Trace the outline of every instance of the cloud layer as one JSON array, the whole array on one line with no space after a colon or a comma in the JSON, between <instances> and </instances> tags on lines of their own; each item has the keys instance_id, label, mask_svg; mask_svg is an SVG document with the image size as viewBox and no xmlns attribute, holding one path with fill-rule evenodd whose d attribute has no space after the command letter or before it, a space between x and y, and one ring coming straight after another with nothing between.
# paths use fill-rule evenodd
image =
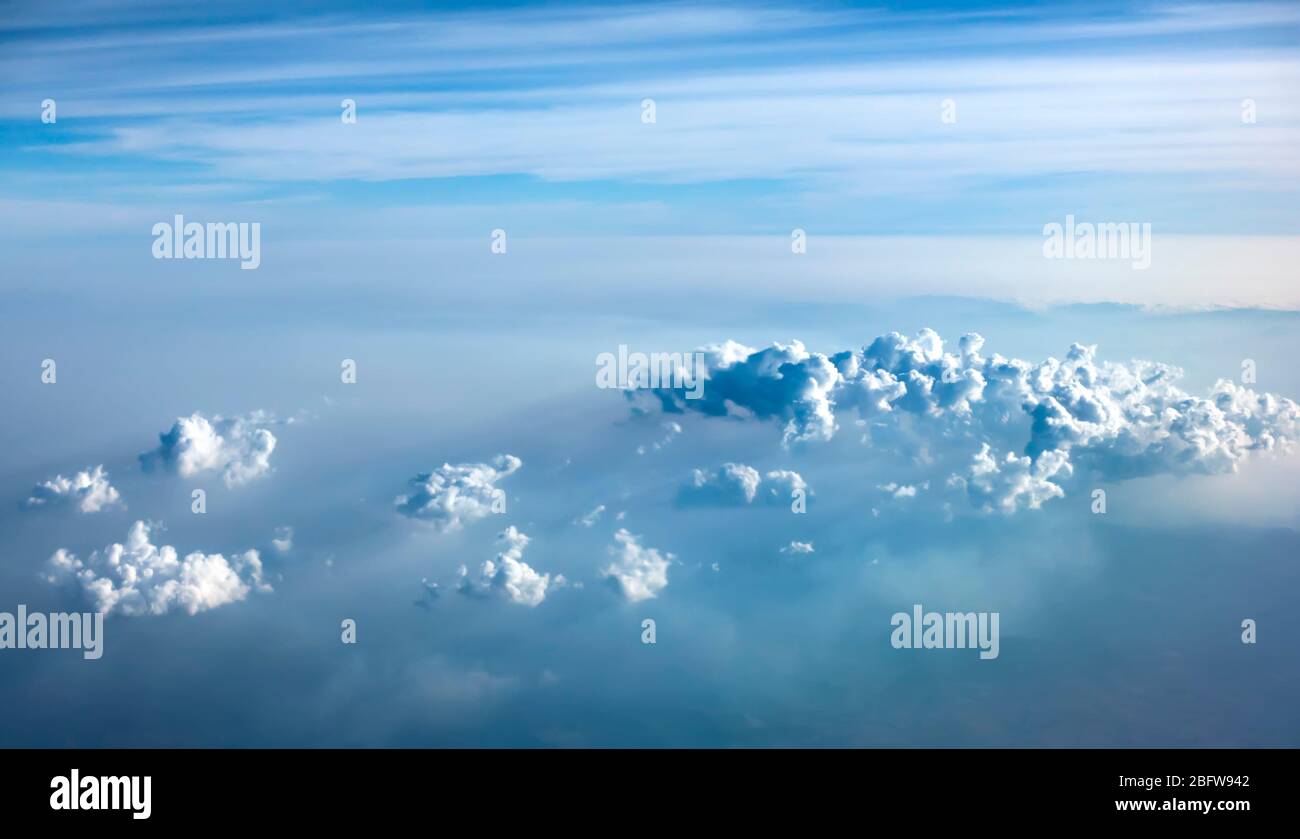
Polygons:
<instances>
[{"instance_id":1,"label":"cloud layer","mask_svg":"<svg viewBox=\"0 0 1300 839\"><path fill-rule=\"evenodd\" d=\"M977 177L1027 177L1064 171L1223 172L1273 177L1292 171L1296 120L1279 105L1269 132L1243 140L1232 107L1245 95L1283 104L1299 72L1293 58L1230 37L1244 29L1261 35L1296 25L1299 14L1284 4L1245 4L1235 9L1158 7L1131 10L1122 21L1103 22L1072 14L888 14L779 5L763 7L573 9L562 22L521 11L431 15L324 25L312 19L262 25L218 20L178 35L218 48L222 61L195 64L189 50L160 49L154 25L125 37L120 28L80 30L32 41L18 29L6 55L14 102L40 99L51 87L63 92L79 114L120 120L64 153L133 155L146 160L182 160L222 177L247 180L365 180L515 175L555 181L620 179L675 183L776 177L838 191L890 188L906 175L952 190ZM366 84L357 124L345 127L314 92L295 93L260 83L327 79ZM659 101L655 123L642 123L637 105L648 95ZM940 102L951 96L961 105L951 125L940 121ZM1152 49L1150 38L1181 38L1178 48ZM988 55L990 45L1012 45L1012 55ZM104 95L109 78L130 97ZM438 143L411 144L413 136L438 138ZM330 60L346 45L347 61Z\"/></svg>"}]
</instances>

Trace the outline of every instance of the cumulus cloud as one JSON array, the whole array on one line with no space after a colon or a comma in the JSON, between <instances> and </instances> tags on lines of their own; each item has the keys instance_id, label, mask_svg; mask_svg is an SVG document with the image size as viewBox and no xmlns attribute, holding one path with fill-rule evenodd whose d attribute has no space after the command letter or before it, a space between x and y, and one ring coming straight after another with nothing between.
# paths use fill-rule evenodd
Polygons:
<instances>
[{"instance_id":1,"label":"cumulus cloud","mask_svg":"<svg viewBox=\"0 0 1300 839\"><path fill-rule=\"evenodd\" d=\"M462 565L459 592L481 596L502 596L514 603L534 607L543 602L549 591L565 586L567 581L561 574L552 579L550 574L540 574L522 560L523 552L531 540L513 525L497 536L502 548L494 560L486 560L475 574L471 574L467 568Z\"/></svg>"},{"instance_id":2,"label":"cumulus cloud","mask_svg":"<svg viewBox=\"0 0 1300 839\"><path fill-rule=\"evenodd\" d=\"M807 495L813 495L807 483L798 472L787 470L774 470L766 473L762 491L768 503L775 504L789 504L797 493L803 493Z\"/></svg>"},{"instance_id":3,"label":"cumulus cloud","mask_svg":"<svg viewBox=\"0 0 1300 839\"><path fill-rule=\"evenodd\" d=\"M761 479L759 472L752 467L743 464L725 463L711 474L697 468L693 470L691 480L679 490L678 501L682 506L699 505L740 506L751 503L756 496Z\"/></svg>"},{"instance_id":4,"label":"cumulus cloud","mask_svg":"<svg viewBox=\"0 0 1300 839\"><path fill-rule=\"evenodd\" d=\"M96 513L119 505L124 507L119 491L111 485L108 474L102 464L74 474L70 479L60 475L36 485L26 503L28 507L70 506L83 513Z\"/></svg>"},{"instance_id":5,"label":"cumulus cloud","mask_svg":"<svg viewBox=\"0 0 1300 839\"><path fill-rule=\"evenodd\" d=\"M666 411L696 410L712 416L735 416L777 420L783 424L783 438L786 443L830 438L836 429L829 390L839 381L838 372L824 355L808 353L800 341L756 351L732 340L703 348L707 375L701 399L686 399L680 390L658 388L651 391Z\"/></svg>"},{"instance_id":6,"label":"cumulus cloud","mask_svg":"<svg viewBox=\"0 0 1300 839\"><path fill-rule=\"evenodd\" d=\"M657 596L668 584L667 571L675 556L670 553L661 553L653 548L643 547L639 542L638 538L625 529L619 529L615 534L616 544L608 549L615 560L600 572L629 602L637 602Z\"/></svg>"},{"instance_id":7,"label":"cumulus cloud","mask_svg":"<svg viewBox=\"0 0 1300 839\"><path fill-rule=\"evenodd\" d=\"M117 611L130 616L166 614L174 609L182 609L191 615L243 600L250 591L270 591L271 587L263 581L261 557L254 549L227 558L221 554L190 553L181 559L173 546L157 546L151 543L151 524L137 520L131 527L125 544L113 544L100 551L95 551L84 561L65 549L58 549L47 563L46 581L54 584L70 580L78 584L95 609L107 615Z\"/></svg>"},{"instance_id":8,"label":"cumulus cloud","mask_svg":"<svg viewBox=\"0 0 1300 839\"><path fill-rule=\"evenodd\" d=\"M227 418L218 416L208 419L198 411L190 416L178 418L169 430L159 434L160 446L139 456L144 471L166 471L188 478L210 472L220 472L227 487L238 486L270 473L270 458L278 441L266 427L275 423L269 415L258 412L246 416Z\"/></svg>"},{"instance_id":9,"label":"cumulus cloud","mask_svg":"<svg viewBox=\"0 0 1300 839\"><path fill-rule=\"evenodd\" d=\"M1256 392L1223 379L1202 398L1179 389L1180 369L1151 361L1097 362L1096 347L1073 343L1063 360L1048 358L1038 363L983 353L984 339L976 333L965 334L951 352L934 330L923 329L913 339L891 331L862 347L827 355L806 350L798 341L757 351L733 342L706 348L707 374L703 398L689 401L670 389L653 389L649 395L667 413L697 412L779 424L784 446L832 439L846 418L868 429L867 439L891 431L923 436L924 462L947 487L965 492L976 509L1010 511L1035 507L1064 494L1063 483L1081 469L1106 481L1156 474L1210 474L1233 471L1251 451L1289 451L1300 430L1300 410L1292 399Z\"/></svg>"},{"instance_id":10,"label":"cumulus cloud","mask_svg":"<svg viewBox=\"0 0 1300 839\"><path fill-rule=\"evenodd\" d=\"M411 493L397 497L394 501L395 508L401 515L433 523L442 533L460 529L465 524L485 518L490 512L505 512L505 493L496 486L497 482L517 471L523 465L520 458L507 454L498 456L490 463L477 463L453 465L445 463L435 471L420 474L410 480Z\"/></svg>"},{"instance_id":11,"label":"cumulus cloud","mask_svg":"<svg viewBox=\"0 0 1300 839\"><path fill-rule=\"evenodd\" d=\"M677 502L679 506L746 506L758 499L775 504L788 503L795 492L807 490L807 484L797 472L784 470L770 471L764 476L751 466L728 462L711 472L694 469L690 478L678 491Z\"/></svg>"},{"instance_id":12,"label":"cumulus cloud","mask_svg":"<svg viewBox=\"0 0 1300 839\"><path fill-rule=\"evenodd\" d=\"M798 555L815 553L813 543L809 542L791 541L788 545L780 549L780 553L785 554L794 554Z\"/></svg>"},{"instance_id":13,"label":"cumulus cloud","mask_svg":"<svg viewBox=\"0 0 1300 839\"><path fill-rule=\"evenodd\" d=\"M929 482L927 481L918 485L900 484L896 482L892 482L885 484L877 485L877 489L887 494L894 499L900 499L915 498L919 493L929 489Z\"/></svg>"},{"instance_id":14,"label":"cumulus cloud","mask_svg":"<svg viewBox=\"0 0 1300 839\"><path fill-rule=\"evenodd\" d=\"M1022 508L1037 509L1047 500L1064 496L1064 490L1051 479L1070 475L1072 471L1067 453L1061 450L1046 451L1036 460L1009 452L999 459L985 442L974 458L966 476L955 476L953 484L965 487L972 504L985 511L999 510L1010 513Z\"/></svg>"}]
</instances>

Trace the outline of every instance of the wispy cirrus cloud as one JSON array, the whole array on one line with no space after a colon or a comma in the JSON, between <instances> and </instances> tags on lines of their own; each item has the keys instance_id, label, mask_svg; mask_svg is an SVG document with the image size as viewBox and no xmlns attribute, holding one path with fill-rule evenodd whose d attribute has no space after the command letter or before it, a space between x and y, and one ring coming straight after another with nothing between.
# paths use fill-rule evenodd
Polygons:
<instances>
[{"instance_id":1,"label":"wispy cirrus cloud","mask_svg":"<svg viewBox=\"0 0 1300 839\"><path fill-rule=\"evenodd\" d=\"M1174 207L1176 197L1243 189L1288 193L1300 168L1300 59L1281 35L1300 32L1300 12L1285 4L1253 3L940 11L851 10L802 5L529 9L381 15L360 20L347 12L267 20L238 7L205 26L162 9L154 27L68 30L19 23L0 66L12 92L0 113L15 121L32 118L20 103L58 94L66 128L57 138L28 134L14 150L58 174L61 159L129 160L133 171L164 170L193 183L302 190L324 183L520 178L513 201L552 200L567 185L670 186L756 184L761 194L822 204L879 196L987 198L1041 187L1064 200L1077 173L1139 180L1159 188L1161 206ZM239 45L218 62L194 62L196 46ZM80 188L118 191L110 165ZM338 118L342 98L355 98L360 118L345 127ZM1259 123L1243 126L1240 111L1245 98L1259 103ZM654 124L641 121L644 99L657 102ZM955 122L941 122L941 102L955 103ZM438 201L438 193L421 189L419 201Z\"/></svg>"}]
</instances>

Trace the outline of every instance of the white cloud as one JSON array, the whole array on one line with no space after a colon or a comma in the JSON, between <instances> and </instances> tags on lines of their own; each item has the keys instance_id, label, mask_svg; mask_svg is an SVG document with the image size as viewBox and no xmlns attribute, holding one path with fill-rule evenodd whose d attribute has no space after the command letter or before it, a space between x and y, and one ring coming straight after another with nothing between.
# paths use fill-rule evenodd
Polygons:
<instances>
[{"instance_id":1,"label":"white cloud","mask_svg":"<svg viewBox=\"0 0 1300 839\"><path fill-rule=\"evenodd\" d=\"M566 586L567 581L561 574L552 579L550 574L540 574L522 560L524 550L531 540L513 525L498 535L498 541L503 547L494 560L485 560L477 573L473 575L462 565L459 590L464 593L482 596L499 595L514 603L534 607L543 602L549 591Z\"/></svg>"},{"instance_id":2,"label":"white cloud","mask_svg":"<svg viewBox=\"0 0 1300 839\"><path fill-rule=\"evenodd\" d=\"M801 492L807 495L812 495L811 489L799 473L789 470L774 470L766 473L763 487L766 492L766 500L772 504L790 504L796 492Z\"/></svg>"},{"instance_id":3,"label":"white cloud","mask_svg":"<svg viewBox=\"0 0 1300 839\"><path fill-rule=\"evenodd\" d=\"M830 440L836 428L830 391L841 380L837 370L824 355L809 353L798 340L786 345L776 344L764 350L754 350L733 341L703 348L708 374L701 398L686 400L680 392L662 388L655 391L664 407L681 409L682 404L689 403L689 409L715 416L731 416L743 418L775 419L783 423L783 441L787 444L815 440Z\"/></svg>"},{"instance_id":4,"label":"white cloud","mask_svg":"<svg viewBox=\"0 0 1300 839\"><path fill-rule=\"evenodd\" d=\"M661 554L658 550L641 546L637 537L624 529L619 529L615 534L616 545L608 548L615 561L601 570L602 575L611 581L627 600L634 602L656 597L668 584L667 569L676 556L670 553Z\"/></svg>"},{"instance_id":5,"label":"white cloud","mask_svg":"<svg viewBox=\"0 0 1300 839\"><path fill-rule=\"evenodd\" d=\"M918 485L900 484L895 482L891 482L886 484L877 485L877 489L888 494L894 499L898 499L915 498L919 492L925 491L929 489L929 482L927 481Z\"/></svg>"},{"instance_id":6,"label":"white cloud","mask_svg":"<svg viewBox=\"0 0 1300 839\"><path fill-rule=\"evenodd\" d=\"M596 524L606 509L605 505L600 504L591 511L580 518L575 522L589 528Z\"/></svg>"},{"instance_id":7,"label":"white cloud","mask_svg":"<svg viewBox=\"0 0 1300 839\"><path fill-rule=\"evenodd\" d=\"M814 547L812 542L791 541L788 545L780 549L780 553L785 554L810 554L814 553Z\"/></svg>"},{"instance_id":8,"label":"white cloud","mask_svg":"<svg viewBox=\"0 0 1300 839\"><path fill-rule=\"evenodd\" d=\"M96 513L119 505L124 507L118 490L111 485L108 474L101 464L90 469L78 472L70 478L60 475L36 485L26 503L29 507L48 506L73 506L82 513Z\"/></svg>"},{"instance_id":9,"label":"white cloud","mask_svg":"<svg viewBox=\"0 0 1300 839\"><path fill-rule=\"evenodd\" d=\"M690 481L680 489L678 499L682 505L706 505L739 506L748 504L753 501L757 493L761 478L757 470L747 465L727 462L710 474L694 468Z\"/></svg>"},{"instance_id":10,"label":"white cloud","mask_svg":"<svg viewBox=\"0 0 1300 839\"><path fill-rule=\"evenodd\" d=\"M219 470L227 487L238 486L270 473L270 458L277 442L275 436L265 427L274 423L274 419L260 412L241 417L225 418L216 415L210 420L196 411L192 416L178 418L168 431L160 434L160 447L140 455L141 466L147 471L161 469L187 478Z\"/></svg>"},{"instance_id":11,"label":"white cloud","mask_svg":"<svg viewBox=\"0 0 1300 839\"><path fill-rule=\"evenodd\" d=\"M672 421L661 423L665 435L658 440L651 443L649 447L644 444L638 446L636 454L643 455L650 451L658 451L668 446L673 441L675 437L681 434L683 430L679 423Z\"/></svg>"},{"instance_id":12,"label":"white cloud","mask_svg":"<svg viewBox=\"0 0 1300 839\"><path fill-rule=\"evenodd\" d=\"M409 482L413 489L409 494L398 496L393 503L398 512L405 516L433 523L442 533L460 529L464 524L480 520L496 509L505 511L505 492L495 487L498 481L513 474L523 465L518 457L506 454L497 456L490 464L482 463L451 465L445 463L435 471L418 475Z\"/></svg>"},{"instance_id":13,"label":"white cloud","mask_svg":"<svg viewBox=\"0 0 1300 839\"><path fill-rule=\"evenodd\" d=\"M694 469L688 482L679 489L677 503L681 506L746 506L760 497L768 504L788 504L795 491L807 491L807 484L797 472L782 470L769 471L764 477L752 466L728 462L712 472Z\"/></svg>"},{"instance_id":14,"label":"white cloud","mask_svg":"<svg viewBox=\"0 0 1300 839\"><path fill-rule=\"evenodd\" d=\"M282 554L289 552L293 548L294 528L290 526L280 526L275 529L275 535L272 540L272 544L276 551Z\"/></svg>"},{"instance_id":15,"label":"white cloud","mask_svg":"<svg viewBox=\"0 0 1300 839\"><path fill-rule=\"evenodd\" d=\"M1008 452L1001 459L995 456L985 442L974 457L970 468L963 480L972 504L986 511L999 510L1010 514L1021 508L1038 509L1045 501L1064 496L1064 490L1051 479L1068 477L1072 472L1066 450L1052 450L1045 452L1036 460Z\"/></svg>"},{"instance_id":16,"label":"white cloud","mask_svg":"<svg viewBox=\"0 0 1300 839\"><path fill-rule=\"evenodd\" d=\"M254 549L227 558L220 554L191 553L180 559L173 546L156 546L151 543L151 525L138 520L131 527L125 544L113 544L83 560L61 548L49 559L46 580L51 583L74 580L97 610L109 614L117 610L126 615L163 615L174 609L182 609L190 615L243 600L251 590L270 591L271 587L263 581L260 554Z\"/></svg>"},{"instance_id":17,"label":"white cloud","mask_svg":"<svg viewBox=\"0 0 1300 839\"><path fill-rule=\"evenodd\" d=\"M1096 362L1096 348L1073 343L1063 361L1052 357L1037 363L997 355L982 356L984 338L974 333L963 336L952 353L934 331L925 328L912 340L894 332L878 337L863 348L828 355L807 351L800 342L755 351L730 341L705 350L710 367L702 399L686 400L667 388L653 392L663 410L778 423L784 445L830 440L836 433L841 415L853 413L870 432L865 439L888 445L891 434L904 435L922 452L916 459L937 480L951 473L948 488L965 490L975 508L1013 512L1065 495L1062 484L1080 469L1102 480L1120 480L1154 474L1208 474L1231 472L1252 451L1288 451L1300 434L1300 408L1290 399L1256 392L1222 379L1204 399L1177 388L1180 369L1144 360L1121 364ZM723 472L711 477L697 471L694 488L718 490L727 484L754 497L745 482ZM881 485L896 498L913 497L930 485L929 480Z\"/></svg>"}]
</instances>

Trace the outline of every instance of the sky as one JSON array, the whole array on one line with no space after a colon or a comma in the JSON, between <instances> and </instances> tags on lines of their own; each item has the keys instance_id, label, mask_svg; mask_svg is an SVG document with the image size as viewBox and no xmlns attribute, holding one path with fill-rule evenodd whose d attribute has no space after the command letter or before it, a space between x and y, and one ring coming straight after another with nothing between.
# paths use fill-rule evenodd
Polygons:
<instances>
[{"instance_id":1,"label":"sky","mask_svg":"<svg viewBox=\"0 0 1300 839\"><path fill-rule=\"evenodd\" d=\"M104 654L0 648L0 744L15 746L1295 746L1300 723L1294 600L1299 520L1299 334L1300 7L1290 4L324 4L0 3L0 611L103 611ZM891 618L913 608L1000 615L999 653L894 647ZM257 268L229 259L158 259L156 225L184 221L259 225ZM599 358L620 351L701 355L702 399L672 387L600 388ZM1046 227L1066 222L1143 228L1148 258L1048 258Z\"/></svg>"}]
</instances>

